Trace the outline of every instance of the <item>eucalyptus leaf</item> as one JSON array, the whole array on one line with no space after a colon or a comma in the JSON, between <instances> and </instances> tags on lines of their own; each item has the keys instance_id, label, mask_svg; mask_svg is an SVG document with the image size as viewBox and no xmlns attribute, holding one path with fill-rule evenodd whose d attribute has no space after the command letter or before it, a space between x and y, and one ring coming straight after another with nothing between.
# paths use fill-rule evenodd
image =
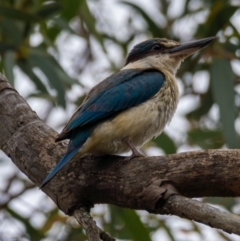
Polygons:
<instances>
[{"instance_id":1,"label":"eucalyptus leaf","mask_svg":"<svg viewBox=\"0 0 240 241\"><path fill-rule=\"evenodd\" d=\"M30 238L30 240L39 241L41 241L44 237L45 235L37 229L31 224L29 219L27 218L25 218L18 213L16 211L9 207L7 207L6 210L11 216L20 221L23 223Z\"/></svg>"},{"instance_id":2,"label":"eucalyptus leaf","mask_svg":"<svg viewBox=\"0 0 240 241\"><path fill-rule=\"evenodd\" d=\"M133 9L137 12L138 12L140 16L142 16L145 21L147 22L149 29L149 30L152 34L155 37L159 37L161 34L161 30L160 28L148 14L140 7L139 6L138 4L133 4L135 3L125 1L121 1L121 3L131 7Z\"/></svg>"},{"instance_id":3,"label":"eucalyptus leaf","mask_svg":"<svg viewBox=\"0 0 240 241\"><path fill-rule=\"evenodd\" d=\"M234 93L234 82L235 76L232 70L230 62L228 60L215 58L212 64L210 72L211 76L211 87L214 98L219 107L220 113L220 118L222 125L223 135L229 148L240 148L240 142L234 127L236 115L236 111L234 99L235 94Z\"/></svg>"},{"instance_id":4,"label":"eucalyptus leaf","mask_svg":"<svg viewBox=\"0 0 240 241\"><path fill-rule=\"evenodd\" d=\"M0 33L2 30L3 34L3 40L4 38L6 42L4 43L15 46L16 49L19 46L23 40L23 34L22 30L12 19L4 18L1 20L0 21Z\"/></svg>"},{"instance_id":5,"label":"eucalyptus leaf","mask_svg":"<svg viewBox=\"0 0 240 241\"><path fill-rule=\"evenodd\" d=\"M61 78L55 68L55 66L50 56L47 57L43 55L38 54L35 52L31 52L29 56L29 60L34 67L36 67L40 68L43 73L44 73L48 80L48 81L53 88L57 91L57 99L59 104L65 108L66 104L65 99L65 90L62 82L63 82Z\"/></svg>"},{"instance_id":6,"label":"eucalyptus leaf","mask_svg":"<svg viewBox=\"0 0 240 241\"><path fill-rule=\"evenodd\" d=\"M238 9L238 6L233 6L228 4L227 1L213 1L213 4L211 10L205 23L199 26L198 32L202 32L201 33L206 35L207 36L212 36L217 34L220 29L224 28L229 21L231 17ZM217 22L216 20L217 18Z\"/></svg>"},{"instance_id":7,"label":"eucalyptus leaf","mask_svg":"<svg viewBox=\"0 0 240 241\"><path fill-rule=\"evenodd\" d=\"M34 21L38 21L41 19L35 14L33 14L25 12L22 11L14 8L5 6L1 4L0 5L0 16L2 16L13 19L18 20L30 22Z\"/></svg>"},{"instance_id":8,"label":"eucalyptus leaf","mask_svg":"<svg viewBox=\"0 0 240 241\"><path fill-rule=\"evenodd\" d=\"M104 51L106 51L104 45L103 36L97 31L96 27L97 23L95 18L93 14L91 12L88 6L88 4L86 0L82 0L81 2L80 9L79 9L81 13L81 17L88 29L91 33L98 41L101 45Z\"/></svg>"},{"instance_id":9,"label":"eucalyptus leaf","mask_svg":"<svg viewBox=\"0 0 240 241\"><path fill-rule=\"evenodd\" d=\"M198 129L193 129L188 132L188 140L190 144L197 145L204 149L215 149L220 148L224 145L224 141L221 130L212 130L204 129L206 130Z\"/></svg>"},{"instance_id":10,"label":"eucalyptus leaf","mask_svg":"<svg viewBox=\"0 0 240 241\"><path fill-rule=\"evenodd\" d=\"M57 2L50 2L48 3L44 5L43 5L39 11L37 11L36 15L43 18L47 18L51 16L52 15L56 14L61 9L61 5Z\"/></svg>"},{"instance_id":11,"label":"eucalyptus leaf","mask_svg":"<svg viewBox=\"0 0 240 241\"><path fill-rule=\"evenodd\" d=\"M203 116L207 114L211 108L214 102L213 99L211 89L209 88L206 93L200 95L200 106L196 109L188 113L186 116L189 120L194 119L194 120L198 120Z\"/></svg>"},{"instance_id":12,"label":"eucalyptus leaf","mask_svg":"<svg viewBox=\"0 0 240 241\"><path fill-rule=\"evenodd\" d=\"M131 238L132 240L141 241L151 241L151 240L148 229L143 225L139 216L136 212L136 211L128 209L112 207L111 210L117 214L119 220L120 218L124 226L124 230L125 228L128 232L130 236L129 238L125 237L125 239L127 239Z\"/></svg>"},{"instance_id":13,"label":"eucalyptus leaf","mask_svg":"<svg viewBox=\"0 0 240 241\"><path fill-rule=\"evenodd\" d=\"M7 51L4 55L4 64L5 74L10 83L10 84L14 86L14 74L13 72L15 64L15 55L14 57L15 53L12 51Z\"/></svg>"},{"instance_id":14,"label":"eucalyptus leaf","mask_svg":"<svg viewBox=\"0 0 240 241\"><path fill-rule=\"evenodd\" d=\"M164 132L163 133L154 139L152 140L159 148L163 149L166 154L169 154L176 153L177 149L177 148L173 140Z\"/></svg>"},{"instance_id":15,"label":"eucalyptus leaf","mask_svg":"<svg viewBox=\"0 0 240 241\"><path fill-rule=\"evenodd\" d=\"M29 77L36 86L38 91L47 95L50 95L46 87L36 74L34 72L28 60L26 61L20 61L22 60L18 61L18 63L17 63L21 70L28 76L29 76Z\"/></svg>"}]
</instances>

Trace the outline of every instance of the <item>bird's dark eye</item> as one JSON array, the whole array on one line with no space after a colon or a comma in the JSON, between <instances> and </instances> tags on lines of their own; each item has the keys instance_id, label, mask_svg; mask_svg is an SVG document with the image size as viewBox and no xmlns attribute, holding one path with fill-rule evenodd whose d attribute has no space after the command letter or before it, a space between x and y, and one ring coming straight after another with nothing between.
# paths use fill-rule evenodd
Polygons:
<instances>
[{"instance_id":1,"label":"bird's dark eye","mask_svg":"<svg viewBox=\"0 0 240 241\"><path fill-rule=\"evenodd\" d=\"M161 50L162 48L163 47L159 44L155 44L152 48L152 50Z\"/></svg>"}]
</instances>

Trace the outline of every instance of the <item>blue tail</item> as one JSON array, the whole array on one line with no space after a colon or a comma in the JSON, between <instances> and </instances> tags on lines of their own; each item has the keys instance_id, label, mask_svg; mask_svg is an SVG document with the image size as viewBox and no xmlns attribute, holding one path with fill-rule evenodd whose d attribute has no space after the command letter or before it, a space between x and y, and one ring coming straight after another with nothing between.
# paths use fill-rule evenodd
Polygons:
<instances>
[{"instance_id":1,"label":"blue tail","mask_svg":"<svg viewBox=\"0 0 240 241\"><path fill-rule=\"evenodd\" d=\"M54 167L43 181L40 187L40 189L45 185L62 169L76 154L88 138L91 134L93 130L93 127L83 130L79 130L72 134L71 139L69 143L68 149L66 153L60 160L55 167Z\"/></svg>"},{"instance_id":2,"label":"blue tail","mask_svg":"<svg viewBox=\"0 0 240 241\"><path fill-rule=\"evenodd\" d=\"M40 189L48 183L62 168L67 164L70 159L72 159L74 155L78 152L79 148L76 148L72 150L71 151L66 153L60 160L57 164L50 172L47 176L42 183L40 187Z\"/></svg>"}]
</instances>

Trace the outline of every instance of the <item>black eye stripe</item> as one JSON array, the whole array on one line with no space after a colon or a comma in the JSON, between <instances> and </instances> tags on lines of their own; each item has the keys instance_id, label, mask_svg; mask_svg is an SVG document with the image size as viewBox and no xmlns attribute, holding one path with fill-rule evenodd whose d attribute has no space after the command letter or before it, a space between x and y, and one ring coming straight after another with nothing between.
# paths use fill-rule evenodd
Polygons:
<instances>
[{"instance_id":1,"label":"black eye stripe","mask_svg":"<svg viewBox=\"0 0 240 241\"><path fill-rule=\"evenodd\" d=\"M160 50L164 47L163 46L159 44L155 44L152 48L152 50Z\"/></svg>"},{"instance_id":2,"label":"black eye stripe","mask_svg":"<svg viewBox=\"0 0 240 241\"><path fill-rule=\"evenodd\" d=\"M155 40L157 39L155 39L151 40L145 41L136 45L129 53L126 60L126 64L136 61L151 55L158 54L163 54L165 53L166 45L165 47L166 43L164 42L164 38L161 42L160 40L162 39Z\"/></svg>"}]
</instances>

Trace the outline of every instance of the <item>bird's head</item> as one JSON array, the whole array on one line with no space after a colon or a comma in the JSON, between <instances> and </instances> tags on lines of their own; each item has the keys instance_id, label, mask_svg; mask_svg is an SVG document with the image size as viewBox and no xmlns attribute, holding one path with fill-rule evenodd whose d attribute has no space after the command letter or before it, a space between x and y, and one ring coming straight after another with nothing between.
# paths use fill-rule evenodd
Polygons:
<instances>
[{"instance_id":1,"label":"bird's head","mask_svg":"<svg viewBox=\"0 0 240 241\"><path fill-rule=\"evenodd\" d=\"M178 42L164 38L156 38L145 41L138 44L132 49L128 55L124 69L129 68L156 68L163 71L167 70L175 74L181 63L185 58L204 47L214 40L216 37L210 37L191 42L180 44Z\"/></svg>"}]
</instances>

